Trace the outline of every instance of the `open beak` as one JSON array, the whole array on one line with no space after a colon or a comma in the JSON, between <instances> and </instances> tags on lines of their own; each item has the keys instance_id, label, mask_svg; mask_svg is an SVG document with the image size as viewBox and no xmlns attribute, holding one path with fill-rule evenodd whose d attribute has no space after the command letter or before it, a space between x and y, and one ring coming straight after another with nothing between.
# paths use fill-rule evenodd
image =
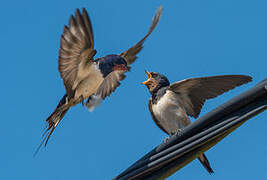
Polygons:
<instances>
[{"instance_id":1,"label":"open beak","mask_svg":"<svg viewBox=\"0 0 267 180\"><path fill-rule=\"evenodd\" d=\"M146 81L142 82L142 84L147 85L150 80L151 80L152 76L148 71L145 71L147 75L147 79L148 78Z\"/></svg>"}]
</instances>

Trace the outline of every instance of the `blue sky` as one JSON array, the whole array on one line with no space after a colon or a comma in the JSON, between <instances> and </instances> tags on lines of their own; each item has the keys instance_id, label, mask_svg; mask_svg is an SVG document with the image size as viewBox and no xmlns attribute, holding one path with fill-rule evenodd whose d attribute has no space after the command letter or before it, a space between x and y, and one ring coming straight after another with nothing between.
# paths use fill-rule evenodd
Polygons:
<instances>
[{"instance_id":1,"label":"blue sky","mask_svg":"<svg viewBox=\"0 0 267 180\"><path fill-rule=\"evenodd\" d=\"M23 179L34 180L55 179L59 180L78 179L110 179L117 175L161 142L166 136L152 121L147 106L150 95L146 88L139 83L147 78L143 70L156 71L166 74L171 82L186 78L212 75L235 74L244 74L253 76L253 82L207 102L202 111L201 116L226 101L253 86L266 77L267 55L267 1L229 0L191 0L167 1L145 0L128 1L122 0L112 1L108 0L86 1L63 0L51 1L16 0L2 2L0 9L1 25L0 32L1 40L0 47L1 51L2 67L0 72L2 84L1 89L1 118L0 135L1 139L0 158L0 179ZM95 46L98 52L97 57L113 53L119 53L127 49L138 41L148 30L153 14L161 4L164 8L163 16L157 28L145 43L145 47L139 55L138 61L134 64L132 70L119 88L92 113L88 112L84 107L78 105L69 111L53 135L47 147L41 150L37 156L33 158L34 150L39 146L42 131L45 126L45 120L54 109L61 97L65 93L62 81L57 70L57 61L60 36L64 25L68 23L69 16L78 8L85 7L91 17L95 35ZM236 131L206 153L215 172L211 177L198 162L194 161L181 170L169 179L203 179L222 180L227 178L258 179L266 179L267 144L266 139L267 113L265 112L250 120Z\"/></svg>"}]
</instances>

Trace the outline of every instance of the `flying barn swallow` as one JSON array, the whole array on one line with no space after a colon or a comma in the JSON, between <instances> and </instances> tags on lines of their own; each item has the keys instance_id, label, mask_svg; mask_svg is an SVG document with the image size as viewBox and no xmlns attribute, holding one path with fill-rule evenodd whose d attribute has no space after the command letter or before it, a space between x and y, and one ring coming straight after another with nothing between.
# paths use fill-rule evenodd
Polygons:
<instances>
[{"instance_id":1,"label":"flying barn swallow","mask_svg":"<svg viewBox=\"0 0 267 180\"><path fill-rule=\"evenodd\" d=\"M108 55L100 58L94 59L96 52L94 48L94 39L92 25L86 9L81 12L77 8L75 16L71 15L69 21L69 26L65 26L60 41L60 45L58 63L59 64L58 69L63 80L66 92L66 93L60 101L54 112L46 119L48 126L44 133L42 142L37 150L37 152L44 142L45 147L51 135L59 123L71 106L75 106L76 104L83 103L87 98L86 105L90 111L99 104L101 100L105 99L108 96L120 85L120 81L125 78L125 72L129 71L130 66L136 59L138 54L143 47L143 43L156 27L162 14L162 7L160 7L154 16L149 30L145 36L136 44L127 50L118 55L114 54Z\"/></svg>"},{"instance_id":2,"label":"flying barn swallow","mask_svg":"<svg viewBox=\"0 0 267 180\"><path fill-rule=\"evenodd\" d=\"M253 79L249 76L241 75L230 75L214 76L198 78L193 78L187 79L170 84L170 83L166 76L156 72L149 72L145 71L149 79L141 83L146 85L148 89L152 96L149 100L149 109L153 119L157 126L163 131L169 135L173 135L177 133L190 124L189 116L196 118L199 116L202 107L207 99L214 98L236 87L248 83ZM204 153L197 158L206 169L210 173L214 173L207 158Z\"/></svg>"}]
</instances>

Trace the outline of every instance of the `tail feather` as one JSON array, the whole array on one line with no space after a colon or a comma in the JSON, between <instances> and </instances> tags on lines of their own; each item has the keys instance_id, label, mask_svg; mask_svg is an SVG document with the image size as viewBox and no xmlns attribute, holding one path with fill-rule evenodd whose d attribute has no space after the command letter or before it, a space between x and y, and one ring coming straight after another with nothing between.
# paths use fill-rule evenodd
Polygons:
<instances>
[{"instance_id":1,"label":"tail feather","mask_svg":"<svg viewBox=\"0 0 267 180\"><path fill-rule=\"evenodd\" d=\"M65 94L57 106L55 110L46 120L47 124L48 122L48 126L45 130L42 136L42 140L40 144L34 154L35 155L36 155L44 143L44 146L46 146L50 138L50 137L57 126L62 119L63 118L70 107L68 104L67 98L69 98Z\"/></svg>"},{"instance_id":2,"label":"tail feather","mask_svg":"<svg viewBox=\"0 0 267 180\"><path fill-rule=\"evenodd\" d=\"M204 167L210 174L214 173L213 169L212 169L208 160L204 153L202 154L198 157L198 158L201 163Z\"/></svg>"}]
</instances>

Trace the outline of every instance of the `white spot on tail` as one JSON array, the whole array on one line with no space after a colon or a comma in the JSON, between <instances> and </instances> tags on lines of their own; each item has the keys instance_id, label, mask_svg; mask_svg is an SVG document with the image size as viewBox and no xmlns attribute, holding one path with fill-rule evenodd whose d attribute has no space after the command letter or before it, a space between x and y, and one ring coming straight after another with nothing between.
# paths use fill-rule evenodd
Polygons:
<instances>
[{"instance_id":1,"label":"white spot on tail","mask_svg":"<svg viewBox=\"0 0 267 180\"><path fill-rule=\"evenodd\" d=\"M86 106L89 111L91 112L101 103L102 99L100 96L95 95L91 95L88 99L87 103L86 101Z\"/></svg>"}]
</instances>

